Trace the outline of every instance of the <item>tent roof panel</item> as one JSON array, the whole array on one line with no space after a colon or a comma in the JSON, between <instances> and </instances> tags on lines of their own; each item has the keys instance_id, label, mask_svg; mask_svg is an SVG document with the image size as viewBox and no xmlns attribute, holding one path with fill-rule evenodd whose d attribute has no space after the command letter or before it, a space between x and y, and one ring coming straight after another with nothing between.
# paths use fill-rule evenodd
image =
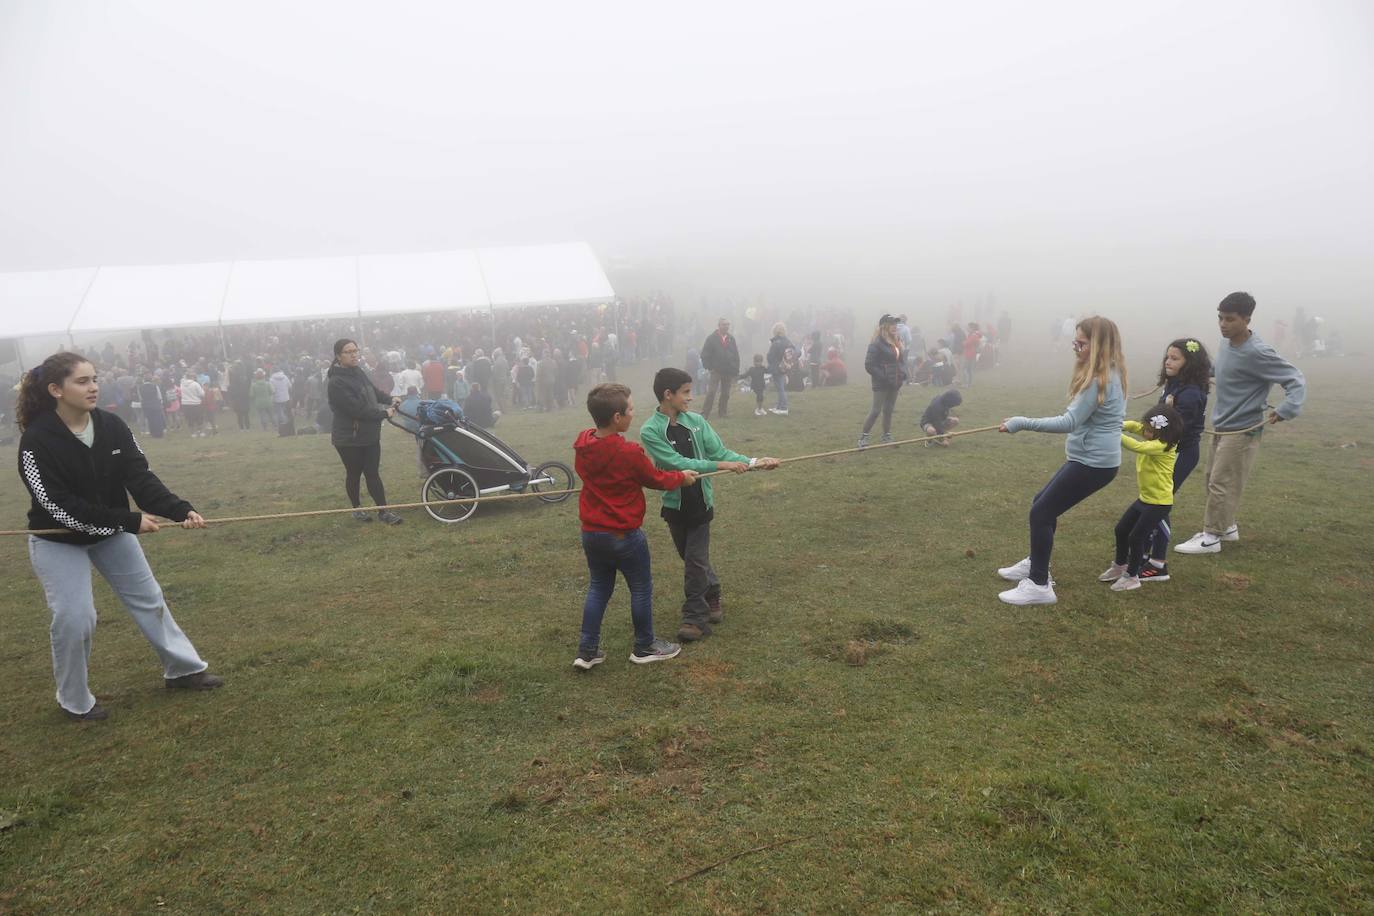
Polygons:
<instances>
[{"instance_id":1,"label":"tent roof panel","mask_svg":"<svg viewBox=\"0 0 1374 916\"><path fill-rule=\"evenodd\" d=\"M98 268L0 273L0 338L15 338L65 334Z\"/></svg>"},{"instance_id":2,"label":"tent roof panel","mask_svg":"<svg viewBox=\"0 0 1374 916\"><path fill-rule=\"evenodd\" d=\"M154 266L123 266L102 268L72 324L72 333L119 330L138 327L153 328L213 325L217 323L231 266L230 262Z\"/></svg>"},{"instance_id":3,"label":"tent roof panel","mask_svg":"<svg viewBox=\"0 0 1374 916\"><path fill-rule=\"evenodd\" d=\"M614 293L592 249L585 243L481 249L477 250L492 305L497 308L546 303L550 304L611 300Z\"/></svg>"},{"instance_id":4,"label":"tent roof panel","mask_svg":"<svg viewBox=\"0 0 1374 916\"><path fill-rule=\"evenodd\" d=\"M358 307L357 260L351 257L252 261L234 262L221 317L223 323L252 323L356 315Z\"/></svg>"},{"instance_id":5,"label":"tent roof panel","mask_svg":"<svg viewBox=\"0 0 1374 916\"><path fill-rule=\"evenodd\" d=\"M371 316L444 310L487 309L489 304L476 253L470 249L437 252L359 257L358 262L358 295L362 315Z\"/></svg>"}]
</instances>

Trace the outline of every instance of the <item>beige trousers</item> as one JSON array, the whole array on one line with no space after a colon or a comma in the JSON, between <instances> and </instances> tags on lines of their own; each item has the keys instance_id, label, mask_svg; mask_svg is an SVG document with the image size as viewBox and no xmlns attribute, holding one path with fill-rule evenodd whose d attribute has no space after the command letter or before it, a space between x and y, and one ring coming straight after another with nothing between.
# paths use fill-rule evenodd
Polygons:
<instances>
[{"instance_id":1,"label":"beige trousers","mask_svg":"<svg viewBox=\"0 0 1374 916\"><path fill-rule=\"evenodd\" d=\"M1206 469L1207 498L1204 515L1204 531L1210 535L1222 535L1235 523L1244 488L1259 448L1262 430L1242 435L1212 435L1212 444Z\"/></svg>"}]
</instances>

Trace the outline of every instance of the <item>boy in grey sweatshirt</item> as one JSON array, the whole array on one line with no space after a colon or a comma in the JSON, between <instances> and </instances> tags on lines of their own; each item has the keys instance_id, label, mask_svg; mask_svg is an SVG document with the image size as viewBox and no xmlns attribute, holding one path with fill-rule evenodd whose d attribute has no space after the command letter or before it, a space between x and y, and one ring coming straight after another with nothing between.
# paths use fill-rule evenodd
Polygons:
<instances>
[{"instance_id":1,"label":"boy in grey sweatshirt","mask_svg":"<svg viewBox=\"0 0 1374 916\"><path fill-rule=\"evenodd\" d=\"M1306 394L1304 375L1249 329L1256 301L1248 293L1236 292L1225 297L1218 306L1218 321L1223 340L1214 362L1213 428L1219 432L1233 432L1293 419L1301 412ZM1220 553L1222 541L1239 541L1236 518L1244 486L1253 464L1263 431L1262 427L1240 435L1214 435L1206 471L1207 501L1204 516L1204 530L1174 548L1181 553L1195 555ZM1273 384L1281 385L1286 395L1282 403L1265 415L1267 397Z\"/></svg>"}]
</instances>

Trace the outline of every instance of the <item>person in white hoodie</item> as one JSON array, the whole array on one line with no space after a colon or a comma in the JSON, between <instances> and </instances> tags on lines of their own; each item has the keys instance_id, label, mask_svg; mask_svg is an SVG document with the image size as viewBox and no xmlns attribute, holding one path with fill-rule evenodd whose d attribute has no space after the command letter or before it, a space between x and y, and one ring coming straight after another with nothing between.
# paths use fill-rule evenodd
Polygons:
<instances>
[{"instance_id":1,"label":"person in white hoodie","mask_svg":"<svg viewBox=\"0 0 1374 916\"><path fill-rule=\"evenodd\" d=\"M291 381L281 367L277 367L268 379L272 392L274 419L278 426L286 424L291 418L290 402L291 398Z\"/></svg>"},{"instance_id":2,"label":"person in white hoodie","mask_svg":"<svg viewBox=\"0 0 1374 916\"><path fill-rule=\"evenodd\" d=\"M204 437L204 412L203 403L205 395L204 389L197 380L193 370L187 369L179 385L180 403L192 438Z\"/></svg>"}]
</instances>

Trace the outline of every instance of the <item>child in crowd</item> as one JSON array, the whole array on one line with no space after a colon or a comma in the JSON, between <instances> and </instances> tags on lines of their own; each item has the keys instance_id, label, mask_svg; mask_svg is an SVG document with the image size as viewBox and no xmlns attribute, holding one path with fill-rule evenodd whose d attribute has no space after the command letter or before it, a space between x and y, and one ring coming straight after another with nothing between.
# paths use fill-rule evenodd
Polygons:
<instances>
[{"instance_id":1,"label":"child in crowd","mask_svg":"<svg viewBox=\"0 0 1374 916\"><path fill-rule=\"evenodd\" d=\"M642 444L659 469L702 472L727 471L742 473L754 467L770 470L780 465L776 458L752 459L727 449L705 418L688 410L692 399L692 378L684 370L666 367L656 373L653 383L659 406L639 430ZM708 479L664 493L661 514L667 523L678 553L685 563L682 624L676 635L680 641L700 640L711 633L711 625L720 623L723 618L720 583L709 557L710 524L714 517L712 480Z\"/></svg>"},{"instance_id":2,"label":"child in crowd","mask_svg":"<svg viewBox=\"0 0 1374 916\"><path fill-rule=\"evenodd\" d=\"M575 440L575 470L583 485L579 498L582 543L591 576L584 608L578 654L573 663L576 668L586 671L605 660L599 645L601 623L619 572L624 576L631 593L631 614L636 638L630 660L639 665L673 658L680 653L680 646L655 638L652 617L652 577L648 541L641 527L646 505L641 487L669 490L696 483L696 471L658 471L640 446L622 436L634 419L630 389L622 384L599 384L588 393L587 408L597 427L583 431Z\"/></svg>"},{"instance_id":3,"label":"child in crowd","mask_svg":"<svg viewBox=\"0 0 1374 916\"><path fill-rule=\"evenodd\" d=\"M1184 426L1182 437L1179 442L1173 474L1173 493L1177 494L1183 483L1198 464L1200 455L1200 437L1204 428L1212 365L1207 349L1196 339L1177 339L1166 348L1159 379L1162 390L1160 405L1172 406L1182 418ZM1161 521L1151 540L1149 561L1140 571L1141 580L1167 581L1169 577L1166 559L1171 530L1168 521Z\"/></svg>"},{"instance_id":4,"label":"child in crowd","mask_svg":"<svg viewBox=\"0 0 1374 916\"><path fill-rule=\"evenodd\" d=\"M1139 574L1148 554L1149 539L1159 524L1166 523L1173 504L1173 478L1178 446L1186 431L1182 417L1172 406L1161 405L1150 408L1140 421L1124 421L1121 439L1122 446L1136 453L1136 467L1139 498L1127 509L1115 527L1116 550L1113 564L1099 576L1099 581L1112 583L1112 591L1132 590L1141 586ZM1136 439L1126 433L1137 433L1142 439Z\"/></svg>"},{"instance_id":5,"label":"child in crowd","mask_svg":"<svg viewBox=\"0 0 1374 916\"><path fill-rule=\"evenodd\" d=\"M962 403L962 396L958 390L951 388L937 395L928 405L919 421L924 432L929 436L942 436L959 424L959 418L949 412ZM947 438L935 440L936 445L948 447L951 441ZM926 441L927 447L932 443Z\"/></svg>"},{"instance_id":6,"label":"child in crowd","mask_svg":"<svg viewBox=\"0 0 1374 916\"><path fill-rule=\"evenodd\" d=\"M756 353L753 358L753 366L740 376L740 380L749 379L750 389L755 396L756 401L755 416L767 416L767 410L763 407L766 390L766 369L764 365L764 356Z\"/></svg>"}]
</instances>

